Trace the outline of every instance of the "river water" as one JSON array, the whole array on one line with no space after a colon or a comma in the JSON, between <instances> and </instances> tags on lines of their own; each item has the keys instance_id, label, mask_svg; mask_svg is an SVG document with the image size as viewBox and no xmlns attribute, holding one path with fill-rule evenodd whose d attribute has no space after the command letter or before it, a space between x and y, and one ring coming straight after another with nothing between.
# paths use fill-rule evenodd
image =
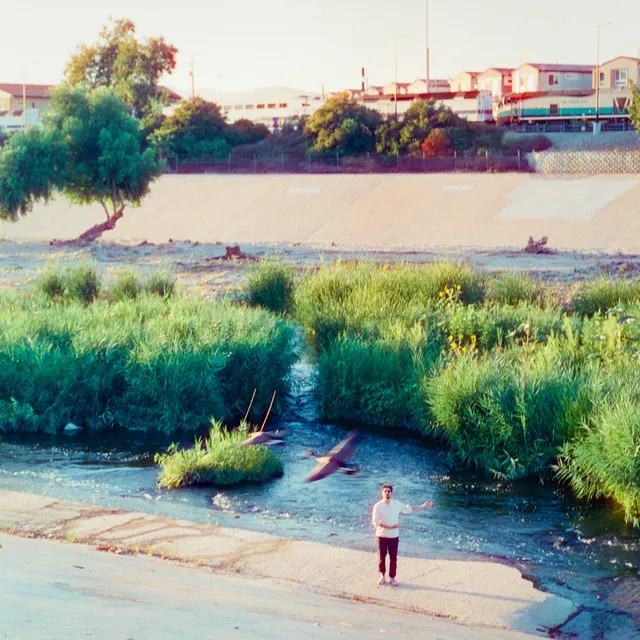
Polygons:
<instances>
[{"instance_id":1,"label":"river water","mask_svg":"<svg viewBox=\"0 0 640 640\"><path fill-rule=\"evenodd\" d=\"M201 487L169 491L156 488L158 469L153 463L154 452L163 451L171 441L182 441L179 437L145 433L84 433L73 435L6 435L0 443L0 488L43 494L64 499L261 531L373 551L375 542L369 516L384 481L394 484L394 498L415 505L428 499L436 503L432 509L407 516L401 523L401 553L428 557L496 559L516 566L541 587L559 595L569 597L602 618L601 626L615 627L616 614L640 621L640 535L624 523L621 515L611 504L581 505L558 486L531 481L501 482L474 472L453 469L440 445L403 431L392 435L365 429L359 439L355 460L362 469L354 476L338 473L311 485L303 482L316 463L304 450L326 452L345 436L349 427L319 423L313 392L313 368L302 362L294 366L295 390L282 417L269 423L269 429L286 429L286 444L280 448L285 470L283 477L261 486L245 486L223 489ZM192 444L193 436L183 436L183 444ZM375 560L372 556L372 580L375 576ZM399 559L399 578L404 569Z\"/></svg>"}]
</instances>

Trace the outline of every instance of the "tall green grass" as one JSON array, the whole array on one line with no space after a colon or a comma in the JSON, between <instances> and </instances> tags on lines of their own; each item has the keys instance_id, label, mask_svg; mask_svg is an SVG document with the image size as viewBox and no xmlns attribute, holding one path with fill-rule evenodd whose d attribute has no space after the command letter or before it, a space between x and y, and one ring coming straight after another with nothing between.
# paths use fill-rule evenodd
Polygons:
<instances>
[{"instance_id":1,"label":"tall green grass","mask_svg":"<svg viewBox=\"0 0 640 640\"><path fill-rule=\"evenodd\" d=\"M250 271L245 290L245 297L250 304L263 307L274 312L283 313L292 311L295 282L295 273L293 268L281 262L272 260L260 261L257 266Z\"/></svg>"},{"instance_id":2,"label":"tall green grass","mask_svg":"<svg viewBox=\"0 0 640 640\"><path fill-rule=\"evenodd\" d=\"M586 282L582 284L576 293L572 302L572 307L574 311L582 315L589 316L599 312L605 312L617 306L637 303L640 299L640 280L627 280L620 278L608 277Z\"/></svg>"},{"instance_id":3,"label":"tall green grass","mask_svg":"<svg viewBox=\"0 0 640 640\"><path fill-rule=\"evenodd\" d=\"M584 421L584 426L574 439L565 443L557 465L557 479L569 484L577 497L582 500L609 499L621 504L626 522L640 526L640 391L636 377L633 393L629 393L629 386L622 393L608 398L589 419Z\"/></svg>"},{"instance_id":4,"label":"tall green grass","mask_svg":"<svg viewBox=\"0 0 640 640\"><path fill-rule=\"evenodd\" d=\"M184 298L165 299L147 295L113 304L100 300L87 307L78 303L51 306L42 300L18 294L0 294L0 402L7 403L2 414L9 417L0 422L0 430L20 428L56 431L69 421L92 428L102 427L173 430L201 428L211 416L231 422L242 416L255 388L257 392L253 405L254 416L264 415L274 390L282 397L287 385L287 372L294 357L289 324L263 311L233 307L230 303Z\"/></svg>"},{"instance_id":5,"label":"tall green grass","mask_svg":"<svg viewBox=\"0 0 640 640\"><path fill-rule=\"evenodd\" d=\"M344 332L357 332L366 322L375 324L379 320L406 318L405 323L408 327L416 321L416 310L432 309L438 306L444 306L449 301L454 304L468 304L480 302L484 296L483 279L481 274L464 265L444 262L426 266L405 265L390 267L363 264L354 266L339 264L306 275L298 286L295 298L296 314L316 348L325 349L333 339ZM447 289L453 290L449 298L442 293Z\"/></svg>"},{"instance_id":6,"label":"tall green grass","mask_svg":"<svg viewBox=\"0 0 640 640\"><path fill-rule=\"evenodd\" d=\"M387 328L383 335L374 339L367 339L357 335L343 335L331 343L318 359L318 393L322 418L327 420L352 422L364 424L417 429L424 419L423 412L424 408L419 390L421 378L434 364L439 356L438 343L430 340L428 335L418 324L410 330L397 325Z\"/></svg>"},{"instance_id":7,"label":"tall green grass","mask_svg":"<svg viewBox=\"0 0 640 640\"><path fill-rule=\"evenodd\" d=\"M262 445L239 447L240 443L246 438L247 433L239 430L227 431L219 421L213 421L207 437L196 439L193 448L180 450L173 444L165 454L156 454L155 461L161 468L158 480L158 485L165 488L179 488L194 485L210 484L219 486L243 483L260 483L282 475L283 465L278 455L267 447Z\"/></svg>"},{"instance_id":8,"label":"tall green grass","mask_svg":"<svg viewBox=\"0 0 640 640\"><path fill-rule=\"evenodd\" d=\"M577 376L571 371L558 366L558 361L524 356L520 348L504 352L499 352L481 360L472 354L458 357L447 366L425 379L424 390L433 420L432 431L446 439L454 456L463 462L501 477L514 478L545 473L556 457L558 447L571 436L577 418L585 417L590 409L589 397Z\"/></svg>"}]
</instances>

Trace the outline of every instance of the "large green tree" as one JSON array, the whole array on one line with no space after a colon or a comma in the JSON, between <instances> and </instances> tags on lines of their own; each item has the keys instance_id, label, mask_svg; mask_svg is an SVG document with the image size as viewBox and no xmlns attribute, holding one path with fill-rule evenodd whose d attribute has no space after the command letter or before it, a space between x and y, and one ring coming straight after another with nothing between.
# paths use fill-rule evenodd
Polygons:
<instances>
[{"instance_id":1,"label":"large green tree","mask_svg":"<svg viewBox=\"0 0 640 640\"><path fill-rule=\"evenodd\" d=\"M229 127L217 104L206 101L200 97L182 101L177 107L172 115L164 119L162 125L151 134L150 140L169 158L173 158L177 155L193 157L210 156L221 157L227 155L232 147L229 141Z\"/></svg>"},{"instance_id":2,"label":"large green tree","mask_svg":"<svg viewBox=\"0 0 640 640\"><path fill-rule=\"evenodd\" d=\"M340 152L348 154L375 150L375 132L383 117L379 113L356 102L345 92L331 98L308 119L305 129L305 133L313 142L313 149L320 152Z\"/></svg>"},{"instance_id":3,"label":"large green tree","mask_svg":"<svg viewBox=\"0 0 640 640\"><path fill-rule=\"evenodd\" d=\"M164 74L170 74L176 66L177 48L165 42L164 38L150 38L143 42L136 38L134 22L124 19L118 19L102 29L98 42L91 45L80 45L65 69L66 82L70 85L83 85L90 89L101 87L111 88L128 104L132 107L137 117L150 116L166 103L166 95L159 86L159 81Z\"/></svg>"},{"instance_id":4,"label":"large green tree","mask_svg":"<svg viewBox=\"0 0 640 640\"><path fill-rule=\"evenodd\" d=\"M377 130L377 152L391 155L412 155L420 152L420 146L434 128L466 127L467 123L457 116L448 108L441 104L437 105L433 99L429 100L415 99L400 120L390 116Z\"/></svg>"},{"instance_id":5,"label":"large green tree","mask_svg":"<svg viewBox=\"0 0 640 640\"><path fill-rule=\"evenodd\" d=\"M132 116L128 107L112 90L102 88L90 91L80 87L73 88L61 87L53 93L43 128L16 133L0 151L0 218L14 220L21 214L27 213L36 201L46 201L56 192L61 192L70 200L79 204L100 203L105 211L106 222L91 229L80 238L89 240L99 236L104 230L113 228L128 204L138 205L148 192L150 185L162 172L163 163L156 158L156 152L152 147L142 151L142 137L139 120Z\"/></svg>"}]
</instances>

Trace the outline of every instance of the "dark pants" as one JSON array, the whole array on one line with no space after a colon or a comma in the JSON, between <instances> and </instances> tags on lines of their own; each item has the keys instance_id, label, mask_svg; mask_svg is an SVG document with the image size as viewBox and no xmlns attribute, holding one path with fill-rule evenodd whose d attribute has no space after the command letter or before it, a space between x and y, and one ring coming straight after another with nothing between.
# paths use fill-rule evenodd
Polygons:
<instances>
[{"instance_id":1,"label":"dark pants","mask_svg":"<svg viewBox=\"0 0 640 640\"><path fill-rule=\"evenodd\" d=\"M386 556L388 552L390 558L389 575L390 578L396 578L397 561L397 557L399 538L393 538L377 537L378 550L379 554L379 563L378 568L380 573L385 574L386 572Z\"/></svg>"}]
</instances>

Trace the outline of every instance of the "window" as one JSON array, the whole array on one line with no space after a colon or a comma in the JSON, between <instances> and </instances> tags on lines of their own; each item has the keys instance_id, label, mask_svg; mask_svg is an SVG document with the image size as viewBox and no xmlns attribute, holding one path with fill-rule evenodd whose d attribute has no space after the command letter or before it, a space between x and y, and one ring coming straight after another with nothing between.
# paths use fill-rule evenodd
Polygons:
<instances>
[{"instance_id":1,"label":"window","mask_svg":"<svg viewBox=\"0 0 640 640\"><path fill-rule=\"evenodd\" d=\"M623 86L623 87L627 85L627 69L617 69L613 71L614 79L614 85L617 87Z\"/></svg>"},{"instance_id":2,"label":"window","mask_svg":"<svg viewBox=\"0 0 640 640\"><path fill-rule=\"evenodd\" d=\"M560 84L559 83L558 77L554 74L549 74L548 77L548 86L552 86Z\"/></svg>"},{"instance_id":3,"label":"window","mask_svg":"<svg viewBox=\"0 0 640 640\"><path fill-rule=\"evenodd\" d=\"M553 104L552 102L549 107L549 113L551 116L555 116L559 115L559 113L558 104Z\"/></svg>"},{"instance_id":4,"label":"window","mask_svg":"<svg viewBox=\"0 0 640 640\"><path fill-rule=\"evenodd\" d=\"M254 105L252 104L248 104L250 105L245 105L245 109L250 110L254 109Z\"/></svg>"},{"instance_id":5,"label":"window","mask_svg":"<svg viewBox=\"0 0 640 640\"><path fill-rule=\"evenodd\" d=\"M279 106L281 108L287 108L287 103L280 103Z\"/></svg>"},{"instance_id":6,"label":"window","mask_svg":"<svg viewBox=\"0 0 640 640\"><path fill-rule=\"evenodd\" d=\"M235 105L234 108L236 110L240 110L244 109L244 105Z\"/></svg>"},{"instance_id":7,"label":"window","mask_svg":"<svg viewBox=\"0 0 640 640\"><path fill-rule=\"evenodd\" d=\"M604 83L605 79L605 74L604 72L600 72L599 77L599 81L601 87Z\"/></svg>"},{"instance_id":8,"label":"window","mask_svg":"<svg viewBox=\"0 0 640 640\"><path fill-rule=\"evenodd\" d=\"M267 106L267 108L271 109L276 108L276 104L274 103L269 103Z\"/></svg>"},{"instance_id":9,"label":"window","mask_svg":"<svg viewBox=\"0 0 640 640\"><path fill-rule=\"evenodd\" d=\"M257 109L263 109L265 108L265 104L258 104L257 107Z\"/></svg>"}]
</instances>

